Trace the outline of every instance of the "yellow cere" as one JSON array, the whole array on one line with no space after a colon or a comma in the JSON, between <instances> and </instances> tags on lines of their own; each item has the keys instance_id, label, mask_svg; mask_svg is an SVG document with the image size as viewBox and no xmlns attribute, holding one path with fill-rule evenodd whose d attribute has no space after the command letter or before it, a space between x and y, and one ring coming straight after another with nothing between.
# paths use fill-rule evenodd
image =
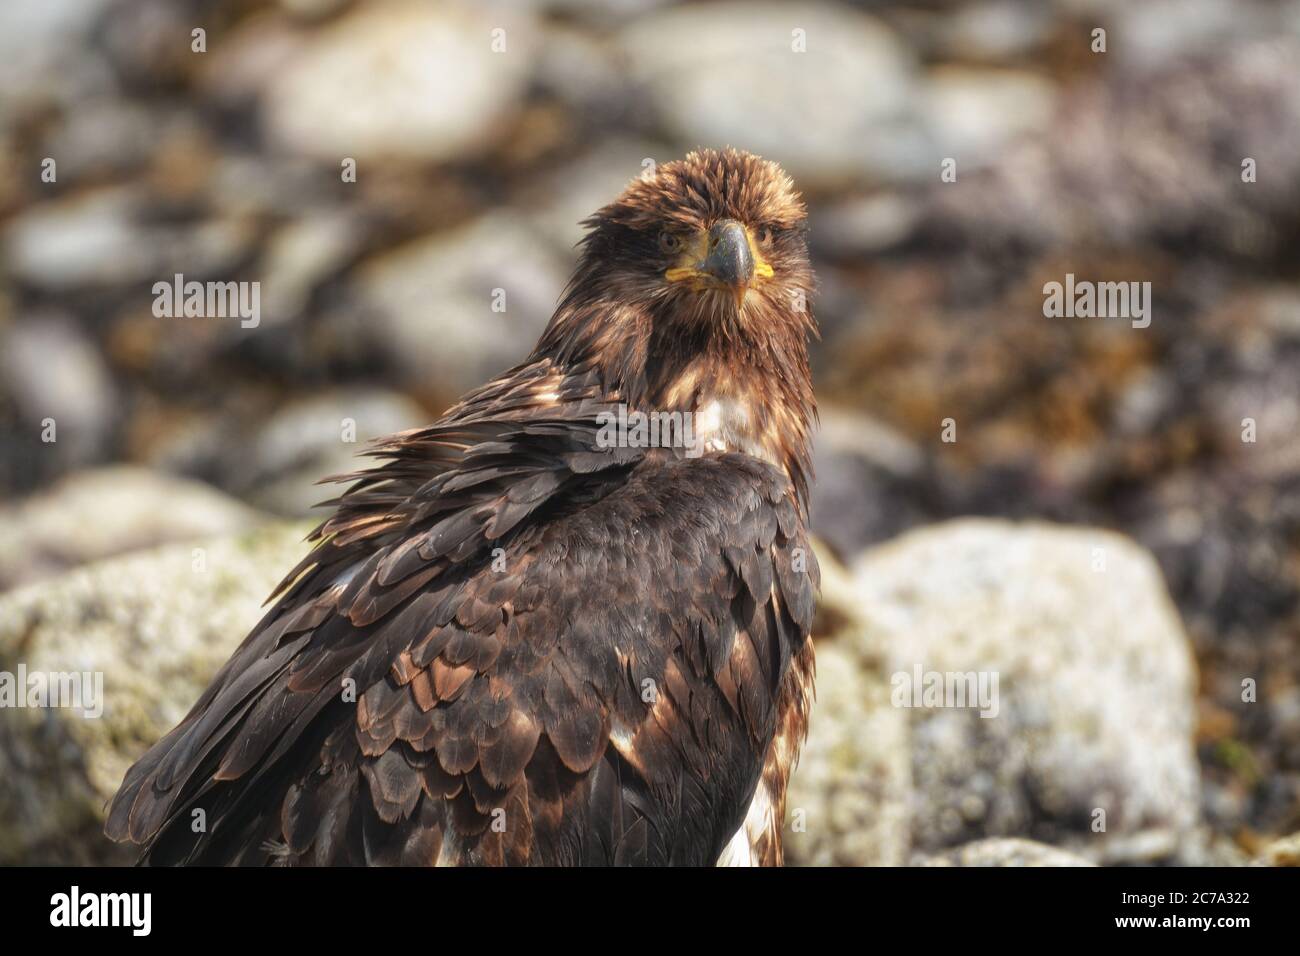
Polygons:
<instances>
[{"instance_id":1,"label":"yellow cere","mask_svg":"<svg viewBox=\"0 0 1300 956\"><path fill-rule=\"evenodd\" d=\"M766 278L770 278L774 275L774 271L772 267L762 256L754 239L752 232L746 226L746 233L754 264L754 276Z\"/></svg>"},{"instance_id":2,"label":"yellow cere","mask_svg":"<svg viewBox=\"0 0 1300 956\"><path fill-rule=\"evenodd\" d=\"M692 279L704 279L708 277L698 271L695 264L703 260L707 252L707 231L701 230L694 241L687 249L679 261L687 264L668 269L664 274L667 281L674 282ZM746 226L746 232L754 264L754 277L771 278L775 275L773 267L762 256L755 242L752 232Z\"/></svg>"}]
</instances>

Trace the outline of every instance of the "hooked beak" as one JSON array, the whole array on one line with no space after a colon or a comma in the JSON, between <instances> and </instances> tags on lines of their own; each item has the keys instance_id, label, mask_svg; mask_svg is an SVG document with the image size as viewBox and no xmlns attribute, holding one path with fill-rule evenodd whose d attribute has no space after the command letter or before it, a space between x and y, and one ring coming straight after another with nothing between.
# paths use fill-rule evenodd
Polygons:
<instances>
[{"instance_id":1,"label":"hooked beak","mask_svg":"<svg viewBox=\"0 0 1300 956\"><path fill-rule=\"evenodd\" d=\"M722 220L712 226L709 232L707 248L708 252L700 267L700 272L711 277L731 290L739 306L754 275L754 259L744 226L733 220Z\"/></svg>"},{"instance_id":2,"label":"hooked beak","mask_svg":"<svg viewBox=\"0 0 1300 956\"><path fill-rule=\"evenodd\" d=\"M742 305L747 291L755 276L771 277L774 273L771 266L757 258L744 224L732 219L724 219L713 224L706 235L702 236L690 264L667 270L666 277L669 281L691 280L706 286L722 287L730 292L738 308Z\"/></svg>"}]
</instances>

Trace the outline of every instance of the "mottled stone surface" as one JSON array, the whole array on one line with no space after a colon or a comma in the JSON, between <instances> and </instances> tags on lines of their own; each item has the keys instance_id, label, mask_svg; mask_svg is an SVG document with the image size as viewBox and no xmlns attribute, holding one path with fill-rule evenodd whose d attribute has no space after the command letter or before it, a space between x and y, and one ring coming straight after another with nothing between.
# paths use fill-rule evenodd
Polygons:
<instances>
[{"instance_id":1,"label":"mottled stone surface","mask_svg":"<svg viewBox=\"0 0 1300 956\"><path fill-rule=\"evenodd\" d=\"M904 865L908 854L912 776L908 722L903 712L889 706L889 688L878 667L864 666L855 651L864 625L850 575L825 547L820 548L822 590L815 630L817 661L817 690L808 735L788 791L784 843L788 865Z\"/></svg>"},{"instance_id":2,"label":"mottled stone surface","mask_svg":"<svg viewBox=\"0 0 1300 956\"><path fill-rule=\"evenodd\" d=\"M215 672L262 614L262 601L304 552L305 525L272 525L237 536L169 546L95 564L0 596L0 670L16 675L21 664L28 673L101 673L103 714L91 718L72 708L0 707L0 864L127 863L130 853L114 847L99 833L105 807L131 763L185 715Z\"/></svg>"},{"instance_id":3,"label":"mottled stone surface","mask_svg":"<svg viewBox=\"0 0 1300 956\"><path fill-rule=\"evenodd\" d=\"M1170 859L1199 820L1199 777L1193 746L1195 669L1186 638L1151 556L1120 535L1093 529L966 519L934 526L867 551L854 564L851 585L831 574L828 600L840 613L830 636L820 638L819 687L826 693L814 713L807 766L796 778L793 804L824 805L827 832L791 840L800 861L890 863L909 853L933 853L983 837L1027 834L1056 844L1072 839L1086 855L1111 863ZM961 688L992 691L987 701L923 696L930 676L962 675ZM885 818L909 832L905 844L894 836L882 850L877 829ZM892 759L905 750L909 768L898 769ZM920 699L911 689L920 670Z\"/></svg>"},{"instance_id":4,"label":"mottled stone surface","mask_svg":"<svg viewBox=\"0 0 1300 956\"><path fill-rule=\"evenodd\" d=\"M225 535L248 530L265 520L264 515L202 483L132 466L113 466L80 472L19 503L0 506L0 591L82 564L137 549L204 536Z\"/></svg>"},{"instance_id":5,"label":"mottled stone surface","mask_svg":"<svg viewBox=\"0 0 1300 956\"><path fill-rule=\"evenodd\" d=\"M989 838L972 842L934 856L925 857L918 861L922 866L955 867L1086 867L1095 865L1087 859L1035 841L1018 838Z\"/></svg>"},{"instance_id":6,"label":"mottled stone surface","mask_svg":"<svg viewBox=\"0 0 1300 956\"><path fill-rule=\"evenodd\" d=\"M272 74L263 103L270 136L285 149L338 162L343 157L381 161L389 157L441 160L482 149L498 134L500 124L514 108L527 78L536 37L528 19L501 6L491 12L461 4L385 0L365 4L312 37L300 52ZM492 48L493 30L501 30L499 53Z\"/></svg>"},{"instance_id":7,"label":"mottled stone surface","mask_svg":"<svg viewBox=\"0 0 1300 956\"><path fill-rule=\"evenodd\" d=\"M1056 842L1068 835L1088 835L1104 810L1105 833L1129 833L1155 827L1186 830L1199 820L1199 779L1193 744L1196 667L1176 612L1152 557L1122 536L1092 529L965 519L917 531L866 553L853 568L867 623L862 648L883 658L893 689L911 687L915 673L971 674L997 682L992 708L909 706L914 783L913 848L933 851L981 836L1025 835Z\"/></svg>"}]
</instances>

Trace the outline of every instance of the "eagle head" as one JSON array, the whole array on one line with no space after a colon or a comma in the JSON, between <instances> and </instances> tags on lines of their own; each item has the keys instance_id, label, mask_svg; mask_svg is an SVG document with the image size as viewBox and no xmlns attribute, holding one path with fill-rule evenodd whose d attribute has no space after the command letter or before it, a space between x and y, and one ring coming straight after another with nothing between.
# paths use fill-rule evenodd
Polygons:
<instances>
[{"instance_id":1,"label":"eagle head","mask_svg":"<svg viewBox=\"0 0 1300 956\"><path fill-rule=\"evenodd\" d=\"M591 231L584 250L585 257L601 263L612 279L651 302L662 317L680 322L759 322L800 314L813 279L806 246L806 208L788 176L776 164L743 151L705 149L660 166L629 184L621 196L586 222Z\"/></svg>"},{"instance_id":2,"label":"eagle head","mask_svg":"<svg viewBox=\"0 0 1300 956\"><path fill-rule=\"evenodd\" d=\"M806 207L788 175L775 163L738 149L699 149L680 159L658 165L628 184L621 195L586 220L580 262L542 343L573 357L594 349L624 350L634 344L648 357L666 358L659 353L706 347L711 340L724 339L736 348L769 346L773 342L800 353L806 338L817 333L810 305L814 279L808 255Z\"/></svg>"},{"instance_id":3,"label":"eagle head","mask_svg":"<svg viewBox=\"0 0 1300 956\"><path fill-rule=\"evenodd\" d=\"M809 425L815 412L806 342L818 333L811 306L814 279L807 248L806 208L788 175L776 164L742 150L699 149L678 160L661 164L629 183L619 197L586 220L578 265L561 302L534 354L571 370L596 369L607 396L644 409L693 411L719 423L720 447L746 450L781 464L802 488L807 465Z\"/></svg>"}]
</instances>

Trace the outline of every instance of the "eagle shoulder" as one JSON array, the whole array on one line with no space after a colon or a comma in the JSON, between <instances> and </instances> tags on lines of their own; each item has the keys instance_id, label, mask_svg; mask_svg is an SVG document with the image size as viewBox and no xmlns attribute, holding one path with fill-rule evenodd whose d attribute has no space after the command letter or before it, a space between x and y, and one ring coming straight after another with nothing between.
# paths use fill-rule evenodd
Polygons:
<instances>
[{"instance_id":1,"label":"eagle shoulder","mask_svg":"<svg viewBox=\"0 0 1300 956\"><path fill-rule=\"evenodd\" d=\"M480 422L470 412L406 440L388 479L362 478L266 617L240 647L184 721L131 769L109 813L108 834L141 843L148 862L296 863L714 863L761 783L782 712L782 687L810 632L816 569L789 481L776 467L741 454L696 458L592 448L588 415ZM208 831L195 834L188 823L197 808L206 814ZM419 474L418 491L392 487L406 473ZM529 387L552 395L555 386L539 374Z\"/></svg>"}]
</instances>

